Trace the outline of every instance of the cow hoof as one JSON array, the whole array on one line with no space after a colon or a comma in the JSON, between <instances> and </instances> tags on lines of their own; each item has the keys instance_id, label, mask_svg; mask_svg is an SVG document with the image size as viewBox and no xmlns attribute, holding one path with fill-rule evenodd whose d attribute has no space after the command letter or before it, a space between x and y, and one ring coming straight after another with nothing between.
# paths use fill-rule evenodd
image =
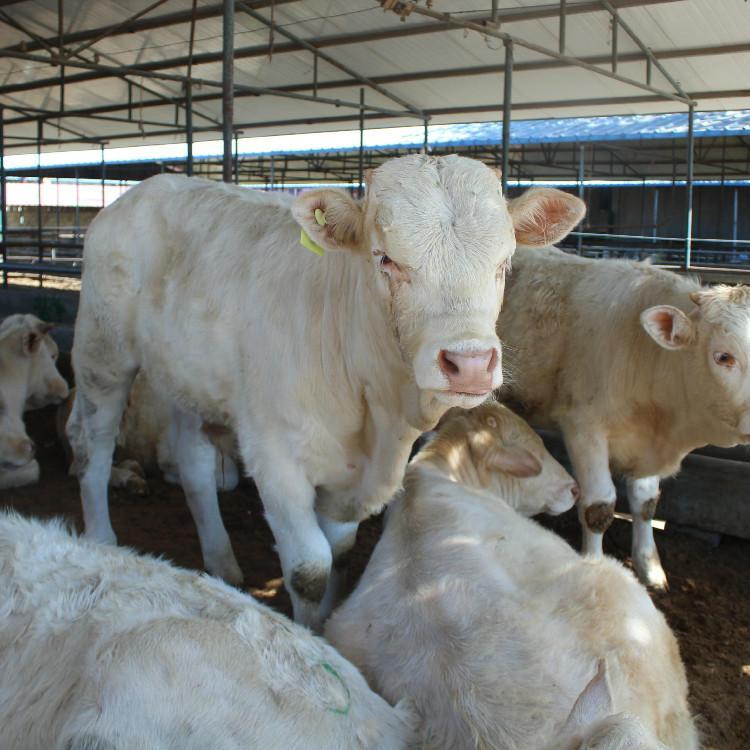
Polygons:
<instances>
[{"instance_id":1,"label":"cow hoof","mask_svg":"<svg viewBox=\"0 0 750 750\"><path fill-rule=\"evenodd\" d=\"M137 475L132 475L126 482L125 489L128 494L141 497L147 497L150 493L149 487L146 481L141 477Z\"/></svg>"},{"instance_id":2,"label":"cow hoof","mask_svg":"<svg viewBox=\"0 0 750 750\"><path fill-rule=\"evenodd\" d=\"M231 551L227 554L214 556L205 560L205 568L210 574L223 580L227 583L234 586L239 586L243 583L244 577L242 572Z\"/></svg>"},{"instance_id":3,"label":"cow hoof","mask_svg":"<svg viewBox=\"0 0 750 750\"><path fill-rule=\"evenodd\" d=\"M654 559L650 558L638 561L637 557L634 561L634 565L637 576L642 583L648 588L657 592L668 592L669 586L666 574L658 558Z\"/></svg>"}]
</instances>

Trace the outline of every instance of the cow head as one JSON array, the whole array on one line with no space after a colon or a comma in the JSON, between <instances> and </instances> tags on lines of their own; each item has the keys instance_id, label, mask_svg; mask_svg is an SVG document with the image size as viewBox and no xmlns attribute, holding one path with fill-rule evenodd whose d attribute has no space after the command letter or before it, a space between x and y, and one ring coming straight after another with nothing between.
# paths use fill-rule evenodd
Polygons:
<instances>
[{"instance_id":1,"label":"cow head","mask_svg":"<svg viewBox=\"0 0 750 750\"><path fill-rule=\"evenodd\" d=\"M682 350L690 352L696 356L691 380L700 385L703 400L710 399L706 405L712 416L722 423L723 433L706 436L708 442L727 446L750 442L750 286L729 286L721 285L692 292L689 296L696 307L689 315L674 306L665 305L649 308L641 313L641 322L645 330L659 345L668 350Z\"/></svg>"},{"instance_id":2,"label":"cow head","mask_svg":"<svg viewBox=\"0 0 750 750\"><path fill-rule=\"evenodd\" d=\"M426 449L424 458L429 460L431 455L454 481L490 491L523 515L529 516L544 512L556 515L571 508L580 494L574 480L546 449L541 439L525 421L506 407L489 401L472 410L452 409L442 419L436 436Z\"/></svg>"},{"instance_id":3,"label":"cow head","mask_svg":"<svg viewBox=\"0 0 750 750\"><path fill-rule=\"evenodd\" d=\"M27 315L29 330L29 342L33 349L25 410L41 408L50 404L58 404L64 401L70 392L66 381L60 374L56 365L59 354L59 349L55 341L49 334L54 324L44 322L31 315Z\"/></svg>"},{"instance_id":4,"label":"cow head","mask_svg":"<svg viewBox=\"0 0 750 750\"><path fill-rule=\"evenodd\" d=\"M578 199L556 190L535 190L508 204L502 195L497 172L476 161L457 156L437 157L413 155L388 161L368 175L368 193L364 202L356 202L343 191L325 189L309 191L298 198L293 208L294 217L315 243L328 251L349 250L368 260L374 285L390 318L390 325L418 388L432 394L446 406L475 407L502 383L501 348L494 328L503 297L505 275L517 242L536 246L558 241L582 218L582 204Z\"/></svg>"},{"instance_id":5,"label":"cow head","mask_svg":"<svg viewBox=\"0 0 750 750\"><path fill-rule=\"evenodd\" d=\"M28 384L30 359L32 355L28 334L29 330L22 315L14 315L6 319L0 326L0 469L5 470L25 466L33 459L35 451L34 444L26 433L22 415Z\"/></svg>"}]
</instances>

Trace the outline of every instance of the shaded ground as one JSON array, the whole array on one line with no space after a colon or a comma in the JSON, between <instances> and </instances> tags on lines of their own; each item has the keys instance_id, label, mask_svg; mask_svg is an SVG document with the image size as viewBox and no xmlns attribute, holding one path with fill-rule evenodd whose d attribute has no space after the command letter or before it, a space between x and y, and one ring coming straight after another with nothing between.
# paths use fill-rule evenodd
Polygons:
<instances>
[{"instance_id":1,"label":"shaded ground","mask_svg":"<svg viewBox=\"0 0 750 750\"><path fill-rule=\"evenodd\" d=\"M747 750L750 746L750 542L725 537L718 547L684 534L659 533L657 540L671 584L669 593L653 597L657 606L665 613L681 644L691 686L691 704L702 728L705 750ZM157 480L151 480L152 495L147 498L133 498L120 491L112 491L110 504L113 524L121 544L166 557L185 567L201 568L201 558L195 530L180 489ZM235 492L222 494L221 509L249 592L288 615L291 610L269 530L263 519L261 506L253 485L249 482ZM29 432L38 444L43 480L36 486L2 491L0 503L29 515L44 517L63 515L82 527L77 481L66 474L63 457L54 437L54 413L50 409L28 415ZM373 519L362 526L350 569L353 581L360 575L380 531L380 519ZM629 549L629 524L617 520L607 536L607 552L625 560ZM571 514L550 524L573 543L578 544L578 526Z\"/></svg>"}]
</instances>

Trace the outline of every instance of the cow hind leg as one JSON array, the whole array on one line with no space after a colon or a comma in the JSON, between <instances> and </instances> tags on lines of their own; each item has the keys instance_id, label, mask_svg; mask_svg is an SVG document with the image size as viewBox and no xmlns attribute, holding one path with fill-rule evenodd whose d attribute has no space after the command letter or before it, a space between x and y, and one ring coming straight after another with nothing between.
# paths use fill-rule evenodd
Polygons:
<instances>
[{"instance_id":1,"label":"cow hind leg","mask_svg":"<svg viewBox=\"0 0 750 750\"><path fill-rule=\"evenodd\" d=\"M666 590L668 587L666 575L663 569L654 539L652 522L660 494L658 475L635 479L629 477L626 484L628 501L632 517L632 561L637 576L645 585L657 590Z\"/></svg>"},{"instance_id":2,"label":"cow hind leg","mask_svg":"<svg viewBox=\"0 0 750 750\"><path fill-rule=\"evenodd\" d=\"M332 556L332 568L324 597L321 603L320 612L321 619L325 620L337 605L341 599L347 584L347 576L350 553L355 545L359 522L335 522L318 513L318 522L331 548Z\"/></svg>"},{"instance_id":3,"label":"cow hind leg","mask_svg":"<svg viewBox=\"0 0 750 750\"><path fill-rule=\"evenodd\" d=\"M100 374L83 368L77 374L78 382L74 404L66 426L66 431L74 457L73 465L80 485L86 537L98 542L116 544L116 538L110 522L108 506L108 484L111 473L113 455L121 417L135 371L124 372L117 380L111 376L105 380Z\"/></svg>"},{"instance_id":4,"label":"cow hind leg","mask_svg":"<svg viewBox=\"0 0 750 750\"><path fill-rule=\"evenodd\" d=\"M201 429L202 419L175 409L173 416L173 424L175 431L175 456L179 479L198 532L205 568L211 573L232 584L239 585L244 578L234 554L229 537L222 520L219 507L215 475L215 449Z\"/></svg>"}]
</instances>

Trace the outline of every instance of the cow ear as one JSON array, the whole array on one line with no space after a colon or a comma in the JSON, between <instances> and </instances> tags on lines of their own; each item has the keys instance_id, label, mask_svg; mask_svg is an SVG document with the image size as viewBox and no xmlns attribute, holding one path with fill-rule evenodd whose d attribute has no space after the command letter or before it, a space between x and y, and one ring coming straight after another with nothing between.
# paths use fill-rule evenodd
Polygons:
<instances>
[{"instance_id":1,"label":"cow ear","mask_svg":"<svg viewBox=\"0 0 750 750\"><path fill-rule=\"evenodd\" d=\"M508 207L513 224L517 245L534 248L549 246L560 241L583 219L586 209L585 204L577 197L556 189L546 188L529 189L518 198L509 201Z\"/></svg>"},{"instance_id":2,"label":"cow ear","mask_svg":"<svg viewBox=\"0 0 750 750\"><path fill-rule=\"evenodd\" d=\"M503 473L518 478L527 478L537 476L542 472L542 464L532 453L525 449L515 446L496 445L489 449L484 457L485 467L489 470Z\"/></svg>"},{"instance_id":3,"label":"cow ear","mask_svg":"<svg viewBox=\"0 0 750 750\"><path fill-rule=\"evenodd\" d=\"M613 701L608 680L606 663L604 659L600 659L597 666L597 672L583 690L577 699L570 714L567 719L562 734L571 734L586 728L597 722L613 714Z\"/></svg>"},{"instance_id":4,"label":"cow ear","mask_svg":"<svg viewBox=\"0 0 750 750\"><path fill-rule=\"evenodd\" d=\"M675 307L667 305L662 305L649 308L643 311L640 316L641 324L645 330L657 344L668 350L678 350L686 347L693 341L695 332L693 323L684 312Z\"/></svg>"},{"instance_id":5,"label":"cow ear","mask_svg":"<svg viewBox=\"0 0 750 750\"><path fill-rule=\"evenodd\" d=\"M327 251L359 250L363 239L363 213L362 206L341 189L313 189L300 195L292 205L292 214L304 233L321 249Z\"/></svg>"},{"instance_id":6,"label":"cow ear","mask_svg":"<svg viewBox=\"0 0 750 750\"><path fill-rule=\"evenodd\" d=\"M30 356L38 351L42 343L45 334L36 328L25 332L22 339L22 345L23 355Z\"/></svg>"}]
</instances>

